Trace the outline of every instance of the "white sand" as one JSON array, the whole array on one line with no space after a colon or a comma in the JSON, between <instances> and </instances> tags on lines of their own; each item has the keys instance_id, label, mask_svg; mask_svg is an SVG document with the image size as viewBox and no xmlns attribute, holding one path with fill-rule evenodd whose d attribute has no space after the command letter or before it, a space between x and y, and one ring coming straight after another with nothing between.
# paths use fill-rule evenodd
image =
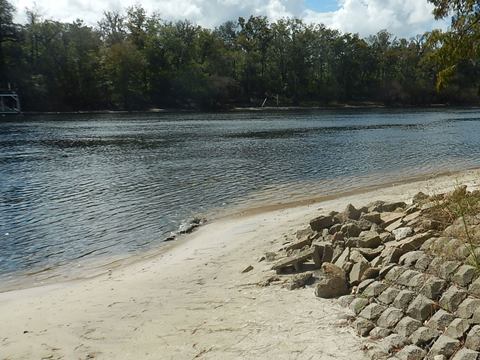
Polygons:
<instances>
[{"instance_id":1,"label":"white sand","mask_svg":"<svg viewBox=\"0 0 480 360\"><path fill-rule=\"evenodd\" d=\"M264 252L279 248L285 238L307 224L310 219L321 213L344 208L349 203L360 206L377 199L388 200L408 200L418 191L441 192L451 188L458 183L466 183L476 188L480 173L476 170L457 175L384 188L373 192L344 197L314 205L218 221L210 224L156 256L90 279L8 292L0 294L0 359L278 359L364 359L360 341L348 327L339 326L343 312L333 301L314 298L313 288L290 291L274 286L263 288L254 284L271 274L268 263L256 261ZM247 265L254 265L254 270L246 274L240 273Z\"/></svg>"}]
</instances>

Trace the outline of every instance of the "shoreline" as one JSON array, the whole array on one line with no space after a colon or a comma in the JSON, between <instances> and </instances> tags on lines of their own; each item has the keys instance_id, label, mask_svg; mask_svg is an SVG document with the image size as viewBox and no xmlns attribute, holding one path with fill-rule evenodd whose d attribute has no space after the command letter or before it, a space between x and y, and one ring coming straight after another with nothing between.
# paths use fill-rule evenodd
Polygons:
<instances>
[{"instance_id":1,"label":"shoreline","mask_svg":"<svg viewBox=\"0 0 480 360\"><path fill-rule=\"evenodd\" d=\"M259 206L250 206L239 209L218 209L214 212L215 216L205 223L194 229L192 233L186 234L177 234L174 240L163 241L159 245L135 254L117 254L98 257L92 259L72 262L67 265L45 268L35 268L25 272L11 273L0 278L4 281L4 285L0 287L0 294L11 291L22 290L35 287L39 287L74 281L91 279L104 274L113 269L121 268L159 256L173 248L179 243L189 240L197 231L213 222L237 219L279 211L312 206L327 201L364 194L391 187L425 181L430 181L444 177L466 176L471 172L480 171L480 167L473 167L462 170L444 171L409 177L395 181L391 181L350 190L336 192L290 201Z\"/></svg>"},{"instance_id":2,"label":"shoreline","mask_svg":"<svg viewBox=\"0 0 480 360\"><path fill-rule=\"evenodd\" d=\"M30 116L53 115L110 115L147 114L195 113L214 113L263 112L287 112L308 111L315 110L319 111L340 110L378 110L387 109L385 110L405 109L409 110L416 109L465 109L474 110L480 108L480 104L462 105L440 104L410 105L387 105L379 103L353 104L344 103L342 104L319 106L270 106L262 107L246 106L234 107L226 109L212 109L208 110L179 108L156 108L141 110L89 110L67 111L23 111L18 114L3 114L9 118L15 118L15 116Z\"/></svg>"},{"instance_id":3,"label":"shoreline","mask_svg":"<svg viewBox=\"0 0 480 360\"><path fill-rule=\"evenodd\" d=\"M360 351L361 343L351 330L341 325L343 310L331 300L315 299L312 288L290 291L274 287L263 288L256 285L270 273L268 264L256 262L260 256L273 248L278 248L317 215L344 208L349 202L359 207L374 200L409 200L418 190L428 193L445 192L458 184L466 184L473 188L479 188L480 170L476 169L446 176L373 190L298 207L222 219L207 224L195 232L173 243L169 249L85 280L77 280L39 287L0 293L0 315L7 325L0 329L0 358L90 358L109 359L136 358L169 359L216 358L231 359L240 358L292 358L307 359L312 357L350 359L365 359L366 355ZM253 265L253 270L243 275L242 270Z\"/></svg>"},{"instance_id":4,"label":"shoreline","mask_svg":"<svg viewBox=\"0 0 480 360\"><path fill-rule=\"evenodd\" d=\"M312 206L325 202L347 197L357 196L367 193L401 185L407 185L418 182L431 181L445 177L468 176L469 173L480 171L480 167L474 167L461 170L443 171L421 175L412 176L398 180L356 188L351 190L334 192L285 202L258 206L250 206L243 208L218 209L213 212L214 216L205 223L195 227L191 233L184 234L178 233L173 240L163 241L159 245L134 254L118 254L96 257L92 259L72 262L67 265L45 268L35 268L25 272L11 273L0 278L4 281L4 285L0 287L0 294L7 292L82 280L88 280L107 273L111 270L125 267L160 256L174 248L178 244L189 240L201 228L215 222L239 219L279 211Z\"/></svg>"}]
</instances>

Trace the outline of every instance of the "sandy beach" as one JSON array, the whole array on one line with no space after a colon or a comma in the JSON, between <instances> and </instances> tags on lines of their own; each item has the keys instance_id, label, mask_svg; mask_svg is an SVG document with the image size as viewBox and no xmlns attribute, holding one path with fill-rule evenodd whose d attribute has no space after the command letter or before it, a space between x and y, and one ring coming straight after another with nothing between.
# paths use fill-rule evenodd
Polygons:
<instances>
[{"instance_id":1,"label":"sandy beach","mask_svg":"<svg viewBox=\"0 0 480 360\"><path fill-rule=\"evenodd\" d=\"M337 198L310 205L227 218L209 224L172 245L160 254L108 272L94 278L0 293L0 359L348 359L352 360L368 358L362 351L362 342L343 321L344 310L334 301L315 298L312 288L289 291L278 286L262 287L257 284L272 274L269 263L257 261L267 251L276 250L298 230L307 226L309 220L317 215L343 209L349 202L359 207L375 200L408 200L419 191L430 193L444 192L459 184L465 184L478 189L480 170L471 170L459 174L432 178ZM249 264L255 268L247 273L241 273Z\"/></svg>"}]
</instances>

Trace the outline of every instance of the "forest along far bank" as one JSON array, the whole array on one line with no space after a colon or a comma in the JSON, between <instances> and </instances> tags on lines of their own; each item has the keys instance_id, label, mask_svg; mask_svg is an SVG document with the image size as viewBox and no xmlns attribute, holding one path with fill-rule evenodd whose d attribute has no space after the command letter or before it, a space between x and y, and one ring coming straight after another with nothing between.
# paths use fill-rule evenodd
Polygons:
<instances>
[{"instance_id":1,"label":"forest along far bank","mask_svg":"<svg viewBox=\"0 0 480 360\"><path fill-rule=\"evenodd\" d=\"M365 38L356 34L342 33L319 24L307 24L298 19L283 19L273 22L264 17L254 16L227 22L213 29L204 28L187 21L170 22L149 14L140 6L131 7L122 12L105 12L103 19L95 26L88 26L81 20L65 23L44 18L37 12L28 9L26 24L15 24L12 17L17 10L7 0L1 0L0 34L0 88L10 87L20 94L24 111L139 110L166 108L220 109L238 107L283 106L316 106L367 103L394 105L478 104L477 64L473 61L452 60L448 73L443 72L446 49L442 47L449 35L436 30L410 39L397 38L386 30ZM450 79L442 83L442 76Z\"/></svg>"}]
</instances>

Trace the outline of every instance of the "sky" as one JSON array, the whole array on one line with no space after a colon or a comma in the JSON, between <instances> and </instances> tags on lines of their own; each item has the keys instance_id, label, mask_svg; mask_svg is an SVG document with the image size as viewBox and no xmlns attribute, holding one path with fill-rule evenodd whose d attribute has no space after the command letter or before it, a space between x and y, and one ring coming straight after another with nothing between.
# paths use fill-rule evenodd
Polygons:
<instances>
[{"instance_id":1,"label":"sky","mask_svg":"<svg viewBox=\"0 0 480 360\"><path fill-rule=\"evenodd\" d=\"M170 20L187 19L205 27L214 27L227 20L236 20L239 16L260 15L265 15L274 20L285 17L296 17L301 18L308 22L323 23L328 27L337 29L344 32L351 32L366 36L373 34L385 28L397 36L406 37L411 37L434 28L446 28L446 22L435 21L432 14L432 5L426 0L142 0L141 5L150 12L157 12L164 19ZM63 21L71 21L80 18L93 26L101 17L104 10L120 10L141 2L136 0L10 0L17 9L16 21L22 22L26 8L36 8L43 17Z\"/></svg>"}]
</instances>

